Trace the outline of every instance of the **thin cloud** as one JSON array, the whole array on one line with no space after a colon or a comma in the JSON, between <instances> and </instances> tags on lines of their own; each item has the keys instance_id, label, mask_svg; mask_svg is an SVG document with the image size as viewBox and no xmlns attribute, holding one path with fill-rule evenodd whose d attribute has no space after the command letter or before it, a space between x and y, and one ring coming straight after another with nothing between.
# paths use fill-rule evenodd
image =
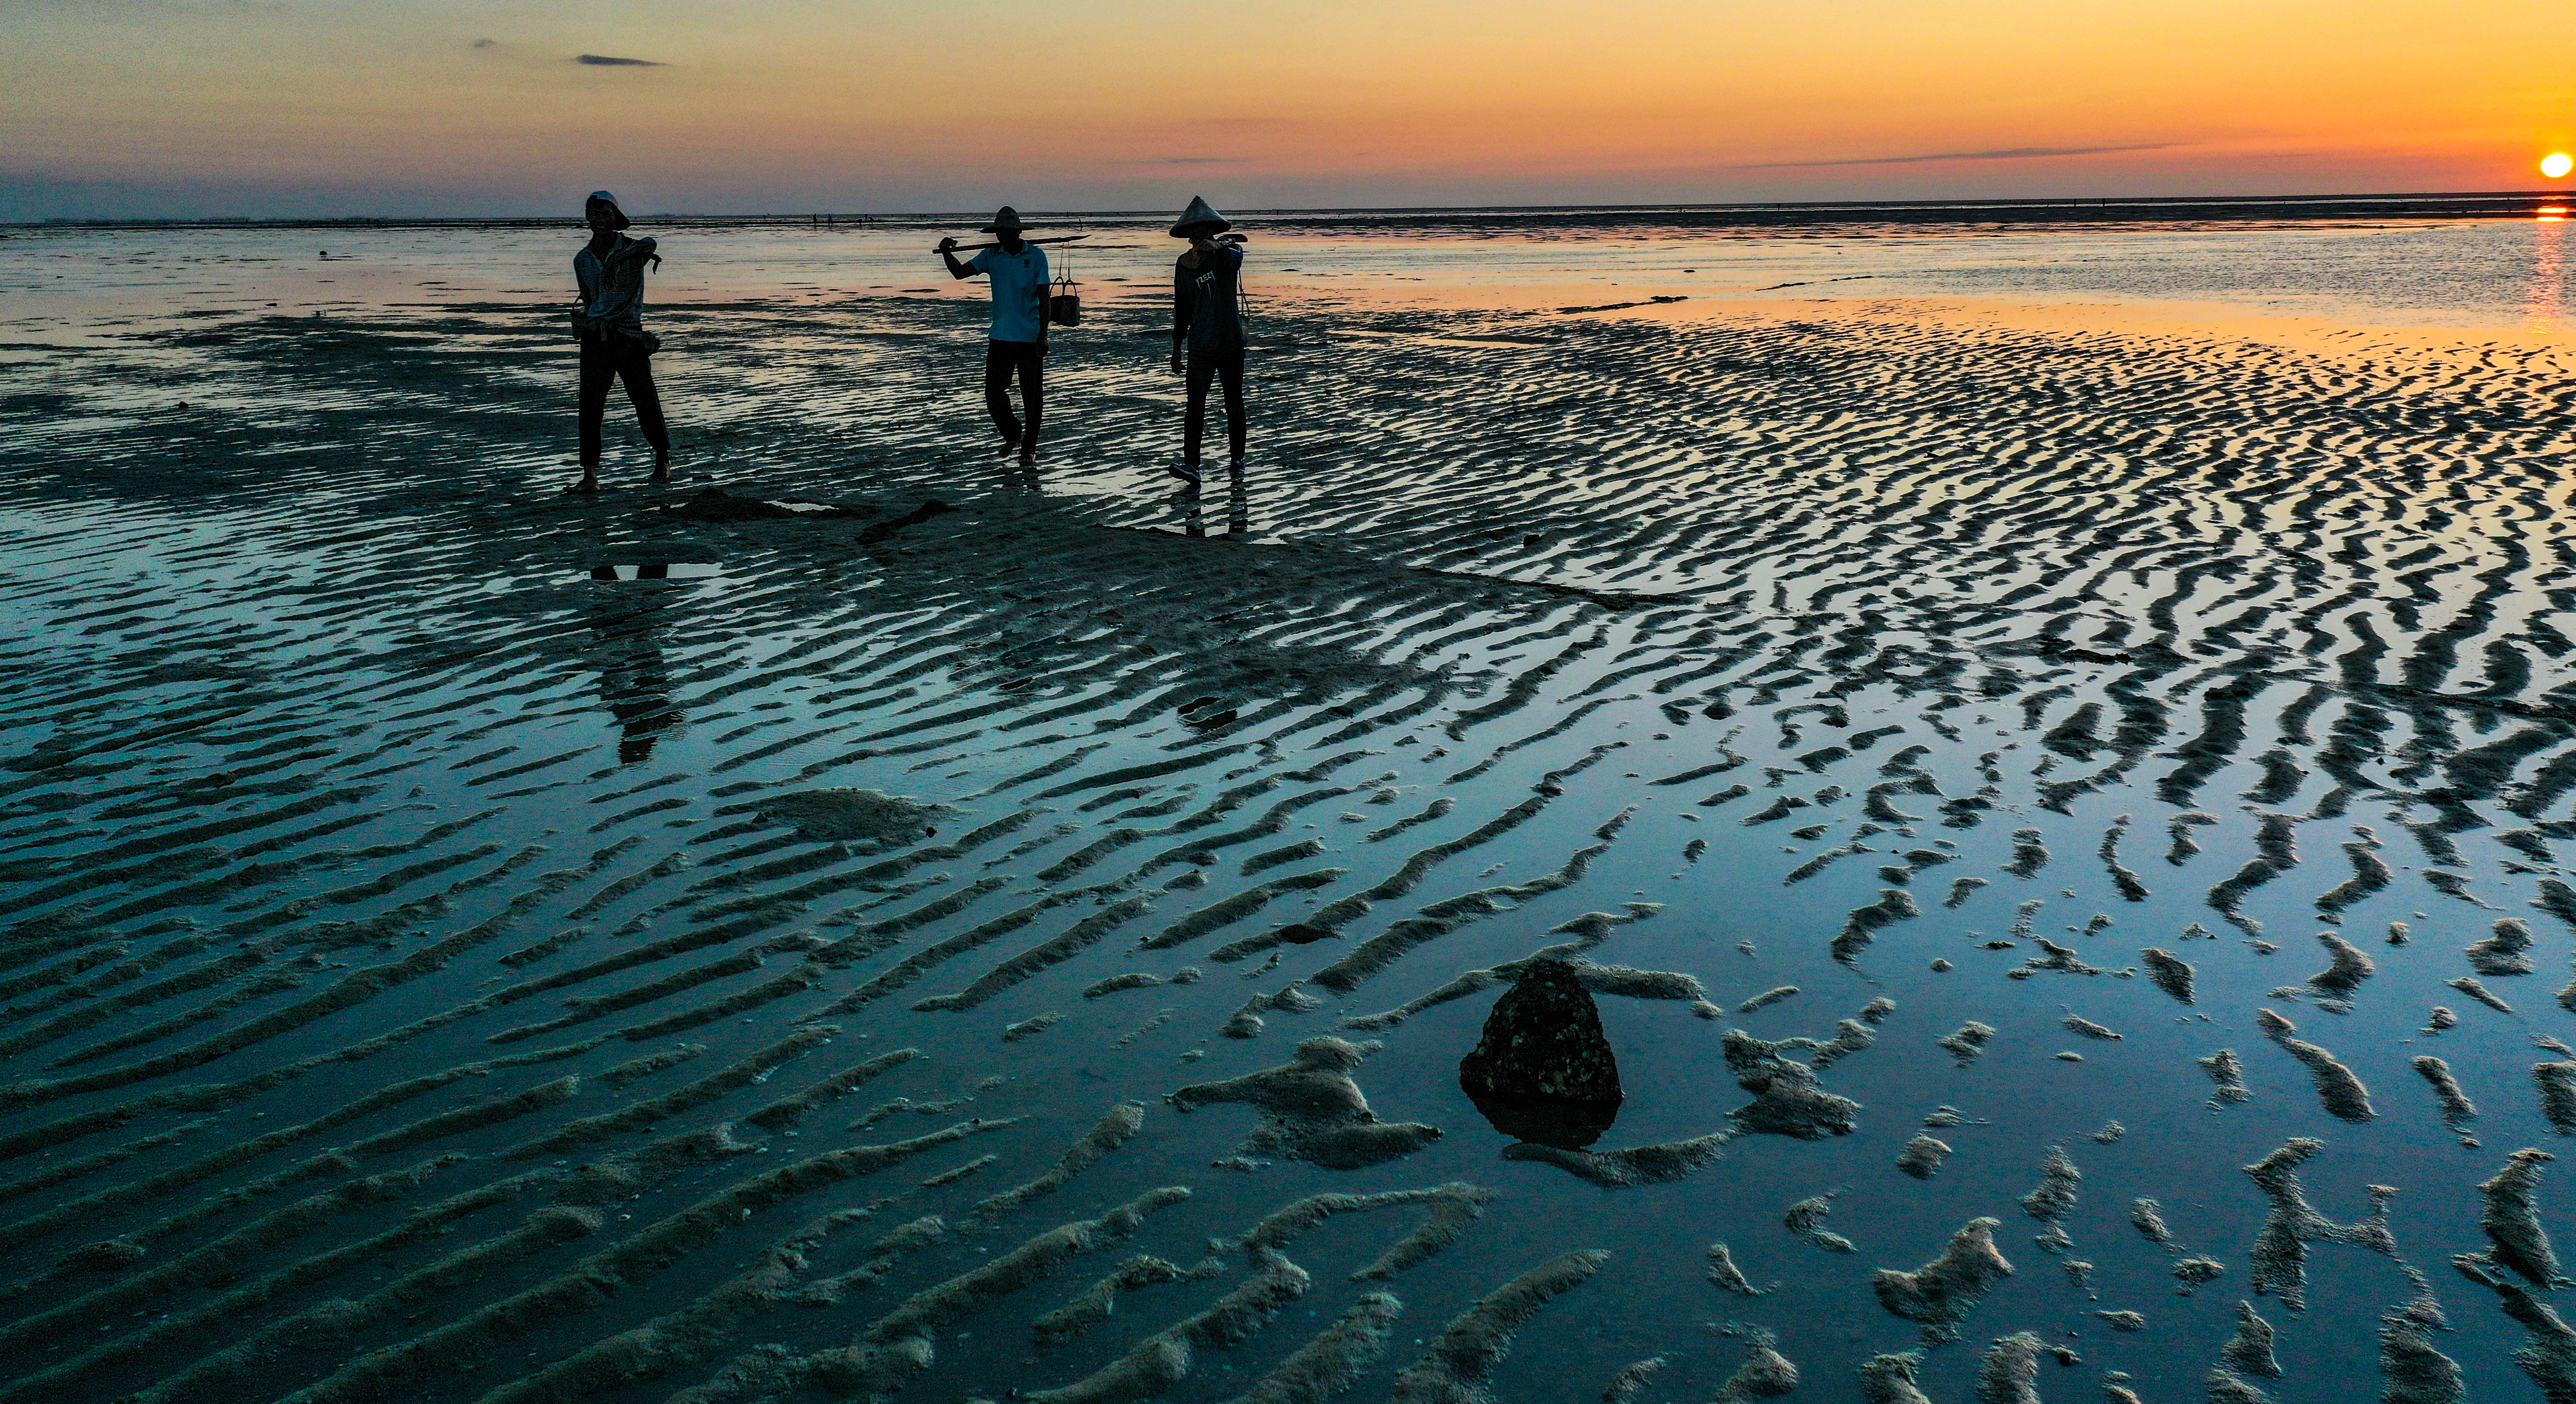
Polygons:
<instances>
[{"instance_id":1,"label":"thin cloud","mask_svg":"<svg viewBox=\"0 0 2576 1404\"><path fill-rule=\"evenodd\" d=\"M474 40L469 47L479 50L490 49L498 46L498 41L487 37Z\"/></svg>"},{"instance_id":2,"label":"thin cloud","mask_svg":"<svg viewBox=\"0 0 2576 1404\"><path fill-rule=\"evenodd\" d=\"M660 62L628 57L610 56L586 53L576 56L575 62L582 65L595 66L643 67L667 66Z\"/></svg>"},{"instance_id":3,"label":"thin cloud","mask_svg":"<svg viewBox=\"0 0 2576 1404\"><path fill-rule=\"evenodd\" d=\"M1190 157L1170 157L1161 159L1160 164L1184 165L1241 164L1244 158Z\"/></svg>"},{"instance_id":4,"label":"thin cloud","mask_svg":"<svg viewBox=\"0 0 2576 1404\"><path fill-rule=\"evenodd\" d=\"M1958 161L2019 160L2171 149L2179 143L2148 143L2075 148L2029 147L1981 151L1815 161L1758 163L1735 166L1731 169L1773 169L1892 165Z\"/></svg>"}]
</instances>

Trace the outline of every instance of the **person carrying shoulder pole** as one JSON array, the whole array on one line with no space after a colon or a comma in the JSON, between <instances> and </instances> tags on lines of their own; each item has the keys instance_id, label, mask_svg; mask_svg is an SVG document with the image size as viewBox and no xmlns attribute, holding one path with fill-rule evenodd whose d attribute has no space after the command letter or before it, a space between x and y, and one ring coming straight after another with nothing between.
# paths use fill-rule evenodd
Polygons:
<instances>
[{"instance_id":1,"label":"person carrying shoulder pole","mask_svg":"<svg viewBox=\"0 0 2576 1404\"><path fill-rule=\"evenodd\" d=\"M1221 380L1230 446L1229 475L1239 482L1244 472L1247 432L1243 390L1246 362L1245 340L1240 304L1240 271L1245 255L1240 246L1216 238L1232 226L1203 199L1195 196L1169 233L1190 241L1190 248L1176 260L1171 371L1185 376L1186 398L1183 459L1166 470L1192 485L1203 481L1200 463L1210 381Z\"/></svg>"},{"instance_id":2,"label":"person carrying shoulder pole","mask_svg":"<svg viewBox=\"0 0 2576 1404\"><path fill-rule=\"evenodd\" d=\"M983 232L996 234L999 242L964 263L955 258L956 238L943 238L937 248L953 277L962 280L980 273L988 277L992 306L985 372L986 404L1007 451L1016 446L1022 464L1035 463L1043 409L1043 359L1048 350L1045 302L1051 280L1047 255L1021 238L1026 227L1014 208L1004 205ZM1007 390L1016 372L1027 418L1025 428L1014 415Z\"/></svg>"},{"instance_id":3,"label":"person carrying shoulder pole","mask_svg":"<svg viewBox=\"0 0 2576 1404\"><path fill-rule=\"evenodd\" d=\"M593 237L573 259L580 306L570 315L579 345L579 447L582 476L567 492L594 495L599 489L597 471L602 455L602 423L611 382L623 381L643 434L657 454L650 481L658 486L670 483L671 444L649 359L660 343L642 325L645 264L660 265L655 238L631 238L622 232L631 225L612 193L602 190L587 196L584 216Z\"/></svg>"}]
</instances>

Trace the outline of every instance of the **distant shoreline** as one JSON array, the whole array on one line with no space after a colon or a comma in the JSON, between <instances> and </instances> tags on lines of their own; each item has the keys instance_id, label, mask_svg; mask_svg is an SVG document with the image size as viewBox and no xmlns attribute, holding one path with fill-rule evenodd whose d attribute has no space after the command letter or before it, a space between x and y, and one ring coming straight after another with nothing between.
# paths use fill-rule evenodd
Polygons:
<instances>
[{"instance_id":1,"label":"distant shoreline","mask_svg":"<svg viewBox=\"0 0 2576 1404\"><path fill-rule=\"evenodd\" d=\"M2502 191L2243 197L2123 197L1925 201L1772 202L1688 205L1510 206L1253 210L1241 214L1276 231L1442 230L1477 231L1506 227L1574 229L1589 226L1767 227L1867 223L1902 225L2134 223L2531 218L2542 205L2567 201L2576 192ZM49 219L0 225L4 229L446 229L578 227L577 218L524 216L444 217L345 216L327 218ZM661 226L950 227L985 218L982 213L649 214L647 220ZM1037 223L1110 225L1163 219L1161 211L1033 211Z\"/></svg>"}]
</instances>

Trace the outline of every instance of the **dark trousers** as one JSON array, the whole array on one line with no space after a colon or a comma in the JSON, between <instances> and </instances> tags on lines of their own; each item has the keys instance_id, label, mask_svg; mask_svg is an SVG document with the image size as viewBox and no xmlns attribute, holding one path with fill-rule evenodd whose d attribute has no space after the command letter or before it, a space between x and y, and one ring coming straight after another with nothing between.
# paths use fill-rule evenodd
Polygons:
<instances>
[{"instance_id":1,"label":"dark trousers","mask_svg":"<svg viewBox=\"0 0 2576 1404\"><path fill-rule=\"evenodd\" d=\"M1221 380L1232 459L1241 459L1245 456L1247 429L1243 390L1246 363L1245 350L1240 346L1227 350L1191 351L1187 361L1184 437L1184 461L1193 464L1199 463L1211 379Z\"/></svg>"},{"instance_id":2,"label":"dark trousers","mask_svg":"<svg viewBox=\"0 0 2576 1404\"><path fill-rule=\"evenodd\" d=\"M1024 452L1033 451L1037 446L1043 409L1044 391L1043 358L1035 342L989 340L985 374L985 393L988 409L1003 439L1020 444ZM1018 375L1026 412L1025 430L1013 410L1007 391L1015 370Z\"/></svg>"},{"instance_id":3,"label":"dark trousers","mask_svg":"<svg viewBox=\"0 0 2576 1404\"><path fill-rule=\"evenodd\" d=\"M586 469L596 469L602 458L602 424L611 381L622 379L645 439L659 451L668 453L670 442L661 404L651 374L649 358L635 339L615 334L588 334L580 336L579 421L580 463Z\"/></svg>"}]
</instances>

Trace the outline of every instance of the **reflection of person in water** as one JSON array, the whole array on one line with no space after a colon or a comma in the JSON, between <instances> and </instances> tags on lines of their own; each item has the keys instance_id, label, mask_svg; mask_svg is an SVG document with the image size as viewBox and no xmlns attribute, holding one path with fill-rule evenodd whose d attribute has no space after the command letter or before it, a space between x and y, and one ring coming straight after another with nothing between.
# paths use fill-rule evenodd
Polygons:
<instances>
[{"instance_id":1,"label":"reflection of person in water","mask_svg":"<svg viewBox=\"0 0 2576 1404\"><path fill-rule=\"evenodd\" d=\"M663 627L658 617L663 605L657 598L638 607L596 610L589 623L594 636L593 661L599 672L601 695L620 729L619 759L622 766L650 760L659 735L684 720L670 699L668 671L658 641ZM667 579L667 566L647 565L636 568L636 579ZM621 578L616 567L602 565L591 570L593 580L615 581ZM622 607L624 599L611 601Z\"/></svg>"},{"instance_id":2,"label":"reflection of person in water","mask_svg":"<svg viewBox=\"0 0 2576 1404\"><path fill-rule=\"evenodd\" d=\"M671 445L649 360L658 343L642 328L645 263L660 264L654 238L632 239L622 232L631 224L610 192L597 190L587 198L585 216L593 238L573 259L581 306L571 315L580 348L578 409L581 479L567 491L580 494L597 493L605 406L611 383L622 379L643 434L657 455L651 481L661 485L670 482Z\"/></svg>"},{"instance_id":3,"label":"reflection of person in water","mask_svg":"<svg viewBox=\"0 0 2576 1404\"><path fill-rule=\"evenodd\" d=\"M1196 483L1182 488L1173 495L1181 510L1184 535L1195 538L1207 536L1207 515L1203 488ZM1249 491L1243 480L1237 477L1232 483L1226 507L1226 534L1239 536L1250 535Z\"/></svg>"}]
</instances>

